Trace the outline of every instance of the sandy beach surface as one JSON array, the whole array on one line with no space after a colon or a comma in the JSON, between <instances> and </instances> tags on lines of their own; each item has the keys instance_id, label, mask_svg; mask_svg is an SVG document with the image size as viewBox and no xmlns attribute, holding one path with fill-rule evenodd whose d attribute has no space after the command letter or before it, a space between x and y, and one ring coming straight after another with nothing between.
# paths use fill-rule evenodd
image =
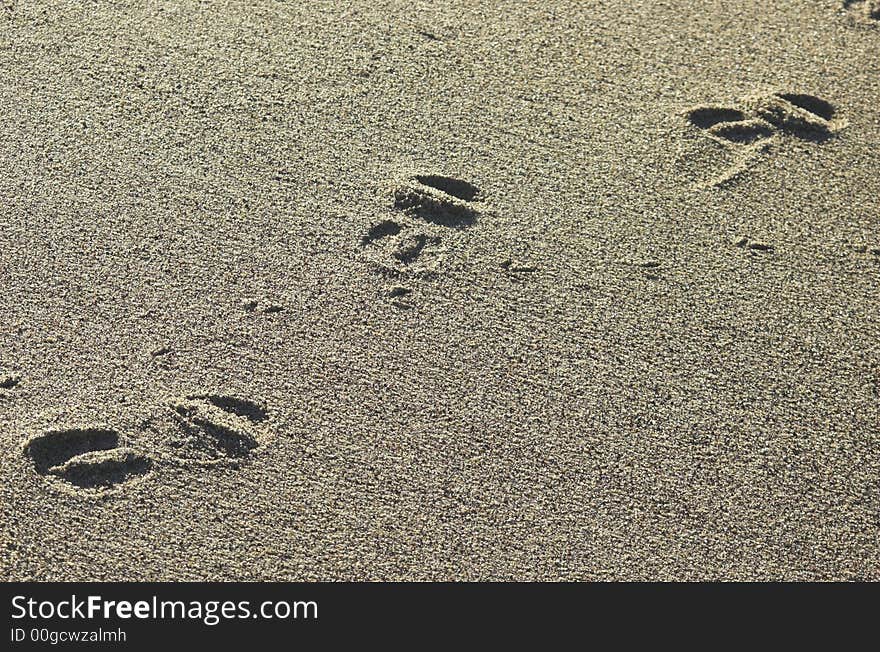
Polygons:
<instances>
[{"instance_id":1,"label":"sandy beach surface","mask_svg":"<svg viewBox=\"0 0 880 652\"><path fill-rule=\"evenodd\" d=\"M698 580L880 580L880 4L873 0L637 0L257 2L1 0L0 22L0 578L7 580Z\"/></svg>"}]
</instances>

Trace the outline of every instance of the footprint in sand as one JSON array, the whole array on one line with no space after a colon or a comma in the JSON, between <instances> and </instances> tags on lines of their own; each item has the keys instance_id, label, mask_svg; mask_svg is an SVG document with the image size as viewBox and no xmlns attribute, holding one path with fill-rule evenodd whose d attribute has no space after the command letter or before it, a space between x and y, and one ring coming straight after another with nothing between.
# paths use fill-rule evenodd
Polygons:
<instances>
[{"instance_id":1,"label":"footprint in sand","mask_svg":"<svg viewBox=\"0 0 880 652\"><path fill-rule=\"evenodd\" d=\"M185 466L196 465L203 466L238 465L254 454L267 441L268 433L265 426L269 419L269 413L265 406L251 400L216 394L194 394L178 399L173 399L154 409L150 415L142 421L141 430L147 440L152 441L162 461Z\"/></svg>"},{"instance_id":2,"label":"footprint in sand","mask_svg":"<svg viewBox=\"0 0 880 652\"><path fill-rule=\"evenodd\" d=\"M384 220L371 226L367 233L361 240L361 246L365 246L373 244L380 240L398 235L402 231L404 227L400 224L392 220Z\"/></svg>"},{"instance_id":3,"label":"footprint in sand","mask_svg":"<svg viewBox=\"0 0 880 652\"><path fill-rule=\"evenodd\" d=\"M165 402L151 409L146 417L124 437L119 430L104 426L74 427L48 430L28 439L23 446L24 454L32 463L37 473L46 477L59 487L87 496L103 496L151 472L164 464L187 468L194 467L237 466L254 454L268 439L269 414L265 406L250 400L217 394L195 394Z\"/></svg>"},{"instance_id":4,"label":"footprint in sand","mask_svg":"<svg viewBox=\"0 0 880 652\"><path fill-rule=\"evenodd\" d=\"M686 111L685 116L690 125L701 130L710 138L732 153L734 161L730 167L710 180L706 185L719 187L749 169L764 154L770 152L773 143L784 137L791 137L815 143L821 143L833 137L844 124L835 120L836 110L832 104L818 97L805 94L775 92L768 94L744 98L737 107L713 105L699 106Z\"/></svg>"},{"instance_id":5,"label":"footprint in sand","mask_svg":"<svg viewBox=\"0 0 880 652\"><path fill-rule=\"evenodd\" d=\"M473 202L480 202L480 190L471 183L456 178L436 175L415 175L394 190L394 208L407 214L429 222L452 228L466 229L477 221L479 213Z\"/></svg>"},{"instance_id":6,"label":"footprint in sand","mask_svg":"<svg viewBox=\"0 0 880 652\"><path fill-rule=\"evenodd\" d=\"M429 278L438 274L450 246L454 246L461 232L476 224L480 215L479 204L482 200L479 188L469 182L453 177L429 174L411 176L394 188L392 209L397 217L385 219L373 224L362 238L360 244L363 253L381 273L387 276ZM395 300L392 304L398 307L411 307L412 303ZM389 298L399 299L400 294Z\"/></svg>"},{"instance_id":7,"label":"footprint in sand","mask_svg":"<svg viewBox=\"0 0 880 652\"><path fill-rule=\"evenodd\" d=\"M121 438L118 432L112 429L98 426L52 430L38 435L25 442L24 453L32 462L37 472L72 489L100 495L148 473L152 466L152 460L147 456L121 444Z\"/></svg>"},{"instance_id":8,"label":"footprint in sand","mask_svg":"<svg viewBox=\"0 0 880 652\"><path fill-rule=\"evenodd\" d=\"M389 300L395 307L403 309L410 309L414 307L408 298L413 293L411 288L401 285L393 285L383 289L382 296Z\"/></svg>"},{"instance_id":9,"label":"footprint in sand","mask_svg":"<svg viewBox=\"0 0 880 652\"><path fill-rule=\"evenodd\" d=\"M21 379L19 375L15 373L0 373L0 397L2 397L19 386Z\"/></svg>"},{"instance_id":10,"label":"footprint in sand","mask_svg":"<svg viewBox=\"0 0 880 652\"><path fill-rule=\"evenodd\" d=\"M361 240L361 251L381 274L395 277L414 276L427 277L437 273L443 252L441 248L442 238L438 235L426 233L416 225L401 221L386 219L372 226Z\"/></svg>"},{"instance_id":11,"label":"footprint in sand","mask_svg":"<svg viewBox=\"0 0 880 652\"><path fill-rule=\"evenodd\" d=\"M843 8L856 20L860 22L876 24L880 23L880 0L843 0Z\"/></svg>"}]
</instances>

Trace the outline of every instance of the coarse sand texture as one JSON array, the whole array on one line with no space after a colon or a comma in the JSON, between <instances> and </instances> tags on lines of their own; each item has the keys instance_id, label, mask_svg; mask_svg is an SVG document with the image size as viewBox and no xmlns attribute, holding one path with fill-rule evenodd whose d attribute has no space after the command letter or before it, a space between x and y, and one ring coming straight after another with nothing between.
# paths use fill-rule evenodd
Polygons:
<instances>
[{"instance_id":1,"label":"coarse sand texture","mask_svg":"<svg viewBox=\"0 0 880 652\"><path fill-rule=\"evenodd\" d=\"M0 580L880 580L880 3L876 0L605 0L95 1L4 0L0 10Z\"/></svg>"}]
</instances>

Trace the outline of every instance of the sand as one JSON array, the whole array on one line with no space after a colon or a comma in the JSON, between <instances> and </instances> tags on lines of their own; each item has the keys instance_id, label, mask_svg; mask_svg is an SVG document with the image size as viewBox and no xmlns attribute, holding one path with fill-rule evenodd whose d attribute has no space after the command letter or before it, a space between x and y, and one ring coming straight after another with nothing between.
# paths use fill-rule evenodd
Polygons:
<instances>
[{"instance_id":1,"label":"sand","mask_svg":"<svg viewBox=\"0 0 880 652\"><path fill-rule=\"evenodd\" d=\"M569 0L461 2L57 2L3 0L0 27L0 579L22 580L880 580L880 23L877 3L834 0Z\"/></svg>"}]
</instances>

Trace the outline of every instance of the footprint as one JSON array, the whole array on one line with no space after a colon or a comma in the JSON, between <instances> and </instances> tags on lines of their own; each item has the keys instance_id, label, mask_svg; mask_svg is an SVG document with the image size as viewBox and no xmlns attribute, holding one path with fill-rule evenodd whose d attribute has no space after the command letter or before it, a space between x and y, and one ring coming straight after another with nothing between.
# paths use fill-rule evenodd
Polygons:
<instances>
[{"instance_id":1,"label":"footprint","mask_svg":"<svg viewBox=\"0 0 880 652\"><path fill-rule=\"evenodd\" d=\"M32 438L25 444L24 452L31 460L38 473L80 489L96 491L102 493L148 473L152 465L151 459L127 447L120 447L120 436L115 430L98 427L88 427L49 431Z\"/></svg>"},{"instance_id":2,"label":"footprint","mask_svg":"<svg viewBox=\"0 0 880 652\"><path fill-rule=\"evenodd\" d=\"M832 120L836 112L835 106L813 95L784 93L775 93L768 96L757 98L755 102L755 114L784 133L806 140L821 142L831 137L834 131Z\"/></svg>"},{"instance_id":3,"label":"footprint","mask_svg":"<svg viewBox=\"0 0 880 652\"><path fill-rule=\"evenodd\" d=\"M393 285L382 290L381 295L390 301L391 305L401 309L410 309L414 308L414 304L410 300L413 290L408 287L400 285Z\"/></svg>"},{"instance_id":4,"label":"footprint","mask_svg":"<svg viewBox=\"0 0 880 652\"><path fill-rule=\"evenodd\" d=\"M880 21L880 0L843 0L843 7L850 12L853 17L859 20L866 21Z\"/></svg>"},{"instance_id":5,"label":"footprint","mask_svg":"<svg viewBox=\"0 0 880 652\"><path fill-rule=\"evenodd\" d=\"M745 115L741 110L717 106L701 106L689 110L686 114L686 116L690 123L699 128L704 129L708 129L719 124L741 121L745 119Z\"/></svg>"},{"instance_id":6,"label":"footprint","mask_svg":"<svg viewBox=\"0 0 880 652\"><path fill-rule=\"evenodd\" d=\"M2 396L3 392L2 390L12 390L16 388L21 381L21 377L14 373L0 373L0 396Z\"/></svg>"},{"instance_id":7,"label":"footprint","mask_svg":"<svg viewBox=\"0 0 880 652\"><path fill-rule=\"evenodd\" d=\"M412 233L401 237L397 240L393 255L398 260L405 265L410 265L418 259L427 246L439 244L441 239L435 237L431 237L422 233Z\"/></svg>"},{"instance_id":8,"label":"footprint","mask_svg":"<svg viewBox=\"0 0 880 652\"><path fill-rule=\"evenodd\" d=\"M215 394L194 394L178 400L173 400L155 410L142 424L143 430L155 440L159 449L167 452L168 461L186 465L194 463L205 466L212 466L225 463L235 465L253 455L265 442L268 435L262 426L270 418L267 409L261 404L245 399Z\"/></svg>"},{"instance_id":9,"label":"footprint","mask_svg":"<svg viewBox=\"0 0 880 652\"><path fill-rule=\"evenodd\" d=\"M361 245L366 246L374 243L384 238L394 236L399 234L403 227L393 220L387 219L372 226L367 233L361 240Z\"/></svg>"},{"instance_id":10,"label":"footprint","mask_svg":"<svg viewBox=\"0 0 880 652\"><path fill-rule=\"evenodd\" d=\"M711 179L706 185L719 186L730 181L750 168L760 156L771 151L771 145L775 140L789 136L812 142L820 143L834 136L844 124L835 120L836 108L829 102L816 96L798 93L775 92L743 99L738 107L728 107L713 105L695 107L685 112L686 120L693 126L703 131L707 136L733 153L733 162L725 171Z\"/></svg>"},{"instance_id":11,"label":"footprint","mask_svg":"<svg viewBox=\"0 0 880 652\"><path fill-rule=\"evenodd\" d=\"M433 233L423 225L418 224L406 226L391 220L386 220L373 226L362 240L361 247L365 256L383 275L400 276L413 276L430 277L437 273L442 257L442 251L438 248L442 241L441 237Z\"/></svg>"},{"instance_id":12,"label":"footprint","mask_svg":"<svg viewBox=\"0 0 880 652\"><path fill-rule=\"evenodd\" d=\"M360 241L362 255L384 276L410 278L435 278L446 261L447 241L455 245L461 237L460 233L476 223L480 215L479 204L482 200L480 188L471 183L454 177L432 174L412 175L396 186L392 193L395 219L384 219L372 225ZM390 297L397 307L413 307L409 303Z\"/></svg>"},{"instance_id":13,"label":"footprint","mask_svg":"<svg viewBox=\"0 0 880 652\"><path fill-rule=\"evenodd\" d=\"M763 139L767 139L774 135L773 125L760 118L752 118L754 119L719 123L708 129L708 133L719 139L733 143L742 144L751 144Z\"/></svg>"},{"instance_id":14,"label":"footprint","mask_svg":"<svg viewBox=\"0 0 880 652\"><path fill-rule=\"evenodd\" d=\"M394 208L429 222L452 228L467 228L477 221L479 212L472 202L479 201L480 190L471 183L456 178L437 175L415 175L394 190Z\"/></svg>"}]
</instances>

